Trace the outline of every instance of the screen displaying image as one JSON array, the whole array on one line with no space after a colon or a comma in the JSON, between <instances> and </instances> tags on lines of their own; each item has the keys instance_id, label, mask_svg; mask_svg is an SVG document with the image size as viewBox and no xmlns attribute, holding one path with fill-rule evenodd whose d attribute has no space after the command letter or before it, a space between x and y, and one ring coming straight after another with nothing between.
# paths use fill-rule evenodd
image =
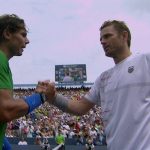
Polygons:
<instances>
[{"instance_id":1,"label":"screen displaying image","mask_svg":"<svg viewBox=\"0 0 150 150\"><path fill-rule=\"evenodd\" d=\"M84 64L75 64L71 65L55 65L55 81L58 82L62 82L66 83L73 82L80 82L87 81L86 70L86 65Z\"/></svg>"}]
</instances>

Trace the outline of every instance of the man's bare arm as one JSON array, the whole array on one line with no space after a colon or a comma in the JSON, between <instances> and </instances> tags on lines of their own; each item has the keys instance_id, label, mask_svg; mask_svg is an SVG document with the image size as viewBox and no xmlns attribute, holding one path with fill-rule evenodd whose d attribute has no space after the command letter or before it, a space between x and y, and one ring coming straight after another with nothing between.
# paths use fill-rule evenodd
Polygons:
<instances>
[{"instance_id":1,"label":"man's bare arm","mask_svg":"<svg viewBox=\"0 0 150 150\"><path fill-rule=\"evenodd\" d=\"M86 114L94 105L94 104L90 102L84 97L80 98L82 99L76 100L70 100L68 103L68 112L74 114L75 115L79 115L80 116Z\"/></svg>"},{"instance_id":2,"label":"man's bare arm","mask_svg":"<svg viewBox=\"0 0 150 150\"><path fill-rule=\"evenodd\" d=\"M57 93L54 83L50 83L50 81L46 86L46 92L44 93L46 97L46 98L49 103L54 105L63 111L74 114L75 115L82 115L88 112L94 105L94 104L89 101L84 97L83 97L79 100L70 100L65 97L62 95Z\"/></svg>"},{"instance_id":3,"label":"man's bare arm","mask_svg":"<svg viewBox=\"0 0 150 150\"><path fill-rule=\"evenodd\" d=\"M0 122L8 122L12 120L20 117L25 115L29 113L41 105L44 101L42 94L39 93L45 92L45 85L38 83L37 87L36 88L36 93L35 93L30 96L25 97L21 99L14 99L12 94L12 90L4 89L0 89L0 103L1 107L0 112Z\"/></svg>"},{"instance_id":4,"label":"man's bare arm","mask_svg":"<svg viewBox=\"0 0 150 150\"><path fill-rule=\"evenodd\" d=\"M20 99L14 100L12 95L12 91L10 90L5 89L1 89L0 92L0 103L1 107L0 112L0 122L8 122L12 120L20 117L26 114L27 114L28 110L28 104L22 99Z\"/></svg>"}]
</instances>

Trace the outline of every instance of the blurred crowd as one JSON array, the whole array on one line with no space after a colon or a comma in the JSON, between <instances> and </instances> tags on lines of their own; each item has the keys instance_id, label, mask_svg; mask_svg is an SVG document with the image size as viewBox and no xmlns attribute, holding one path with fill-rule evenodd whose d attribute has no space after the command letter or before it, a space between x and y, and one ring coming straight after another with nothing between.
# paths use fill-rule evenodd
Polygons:
<instances>
[{"instance_id":1,"label":"blurred crowd","mask_svg":"<svg viewBox=\"0 0 150 150\"><path fill-rule=\"evenodd\" d=\"M101 107L95 107L89 111L86 115L80 116L74 116L67 113L65 113L58 109L54 106L50 105L46 102L37 109L31 113L25 116L13 121L9 122L7 127L6 136L8 137L12 137L35 138L35 143L33 144L41 144L41 139L46 138L55 138L58 134L59 130L61 133L65 138L72 138L76 139L76 143L81 145L86 142L90 139L94 145L105 145L106 143L103 124L101 116ZM85 87L77 88L68 88L60 87L62 88L57 88L58 93L60 93L66 96L67 97L71 100L75 99L76 100L80 100L80 97L84 95L90 88ZM30 89L14 89L14 98L18 98L31 95L34 91L36 89L32 89L28 88Z\"/></svg>"}]
</instances>

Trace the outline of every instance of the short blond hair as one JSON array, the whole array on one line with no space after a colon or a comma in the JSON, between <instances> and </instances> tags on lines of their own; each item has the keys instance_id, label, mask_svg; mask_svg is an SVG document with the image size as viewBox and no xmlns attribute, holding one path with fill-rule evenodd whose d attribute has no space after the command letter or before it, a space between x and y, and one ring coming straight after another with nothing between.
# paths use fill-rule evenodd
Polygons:
<instances>
[{"instance_id":1,"label":"short blond hair","mask_svg":"<svg viewBox=\"0 0 150 150\"><path fill-rule=\"evenodd\" d=\"M130 48L131 42L131 35L130 31L128 27L124 21L114 20L107 20L109 21L105 21L100 28L100 31L104 28L108 26L113 25L116 30L120 33L124 31L126 31L128 34L128 38L127 43Z\"/></svg>"}]
</instances>

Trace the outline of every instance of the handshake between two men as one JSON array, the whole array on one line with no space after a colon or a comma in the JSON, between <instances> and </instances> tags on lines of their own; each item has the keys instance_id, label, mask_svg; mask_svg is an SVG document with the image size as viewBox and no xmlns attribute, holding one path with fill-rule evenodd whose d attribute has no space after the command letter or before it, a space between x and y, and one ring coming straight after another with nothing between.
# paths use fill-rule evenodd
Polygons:
<instances>
[{"instance_id":1,"label":"handshake between two men","mask_svg":"<svg viewBox=\"0 0 150 150\"><path fill-rule=\"evenodd\" d=\"M56 96L56 92L55 83L53 82L51 82L48 80L44 81L39 81L36 87L35 91L36 93L40 93L42 97L43 102L48 101L46 102L53 103L54 100Z\"/></svg>"},{"instance_id":2,"label":"handshake between two men","mask_svg":"<svg viewBox=\"0 0 150 150\"><path fill-rule=\"evenodd\" d=\"M53 104L54 105L63 111L67 111L68 103L68 99L61 95L56 93L55 83L53 82L51 82L48 80L44 81L39 81L36 87L35 92L40 94L41 96L42 103L44 103L46 100L49 104Z\"/></svg>"},{"instance_id":3,"label":"handshake between two men","mask_svg":"<svg viewBox=\"0 0 150 150\"><path fill-rule=\"evenodd\" d=\"M76 115L80 116L85 114L95 105L89 101L86 97L87 96L83 96L78 100L72 100L67 98L62 95L57 93L55 86L55 83L48 80L40 82L39 81L35 90L38 94L39 92L42 97L44 103L46 100L48 103L53 105L57 107L64 112L67 112ZM69 97L71 97L70 95Z\"/></svg>"}]
</instances>

